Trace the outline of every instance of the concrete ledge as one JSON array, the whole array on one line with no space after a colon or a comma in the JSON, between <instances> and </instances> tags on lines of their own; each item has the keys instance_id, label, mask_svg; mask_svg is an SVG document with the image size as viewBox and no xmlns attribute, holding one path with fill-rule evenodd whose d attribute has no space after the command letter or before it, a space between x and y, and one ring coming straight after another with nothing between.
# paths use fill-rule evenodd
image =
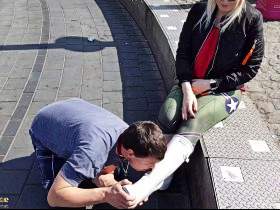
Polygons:
<instances>
[{"instance_id":1,"label":"concrete ledge","mask_svg":"<svg viewBox=\"0 0 280 210\"><path fill-rule=\"evenodd\" d=\"M119 0L126 8L142 30L146 38L149 42L151 48L159 66L165 85L167 92L171 89L174 84L176 76L175 73L175 58L169 43L169 40L166 34L162 29L162 24L158 21L157 17L147 3L143 0Z\"/></svg>"},{"instance_id":2,"label":"concrete ledge","mask_svg":"<svg viewBox=\"0 0 280 210\"><path fill-rule=\"evenodd\" d=\"M190 163L186 167L187 175L188 189L192 208L275 208L280 202L280 183L279 179L280 175L279 165L280 161L280 149L279 142L273 138L268 129L267 125L260 116L256 108L248 97L244 96L239 109L232 116L228 118L219 126L211 129L204 134L203 138L197 146L195 152L190 159ZM188 11L192 4L182 8L173 0L166 1L160 0L120 0L127 9L138 24L147 38L159 65L161 73L165 83L166 89L169 91L175 81L175 63L176 51L179 38L183 23L187 16Z\"/></svg>"}]
</instances>

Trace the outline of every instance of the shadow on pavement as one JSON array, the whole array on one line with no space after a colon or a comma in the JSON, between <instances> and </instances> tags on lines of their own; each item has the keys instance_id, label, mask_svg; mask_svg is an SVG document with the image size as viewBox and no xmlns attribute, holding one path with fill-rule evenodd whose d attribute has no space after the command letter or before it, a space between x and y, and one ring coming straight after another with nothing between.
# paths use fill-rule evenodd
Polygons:
<instances>
[{"instance_id":1,"label":"shadow on pavement","mask_svg":"<svg viewBox=\"0 0 280 210\"><path fill-rule=\"evenodd\" d=\"M41 187L40 182L40 175L36 164L34 164L34 153L29 156L22 157L9 160L0 164L0 201L0 208L32 208L49 208L46 200L47 196L47 192Z\"/></svg>"},{"instance_id":2,"label":"shadow on pavement","mask_svg":"<svg viewBox=\"0 0 280 210\"><path fill-rule=\"evenodd\" d=\"M106 47L114 47L116 43L112 42L97 40L96 38L93 42L88 41L88 37L68 36L69 37L64 37L57 39L55 43L30 44L14 45L0 45L0 51L4 51L23 50L27 50L48 49L64 49L72 51L83 52L92 52L99 51L105 48Z\"/></svg>"}]
</instances>

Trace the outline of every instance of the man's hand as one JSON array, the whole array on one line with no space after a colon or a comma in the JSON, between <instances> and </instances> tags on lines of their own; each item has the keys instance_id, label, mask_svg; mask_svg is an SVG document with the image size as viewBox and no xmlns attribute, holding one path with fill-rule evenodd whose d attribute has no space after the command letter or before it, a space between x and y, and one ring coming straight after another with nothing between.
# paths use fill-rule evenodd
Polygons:
<instances>
[{"instance_id":1,"label":"man's hand","mask_svg":"<svg viewBox=\"0 0 280 210\"><path fill-rule=\"evenodd\" d=\"M108 187L112 186L117 183L117 182L114 177L114 174L105 174L103 175L99 175L93 180L94 184L98 187Z\"/></svg>"},{"instance_id":2,"label":"man's hand","mask_svg":"<svg viewBox=\"0 0 280 210\"><path fill-rule=\"evenodd\" d=\"M210 80L200 79L193 79L192 82L192 89L194 94L197 95L198 95L205 92L209 91L211 89L210 84Z\"/></svg>"},{"instance_id":3,"label":"man's hand","mask_svg":"<svg viewBox=\"0 0 280 210\"><path fill-rule=\"evenodd\" d=\"M136 207L137 205L137 203L136 198L128 194L123 190L122 186L130 184L133 184L129 181L127 180L123 180L111 186L106 194L106 202L115 207L121 209L131 209Z\"/></svg>"},{"instance_id":4,"label":"man's hand","mask_svg":"<svg viewBox=\"0 0 280 210\"><path fill-rule=\"evenodd\" d=\"M63 177L61 172L59 172L48 194L47 198L48 202L51 207L72 207L70 208L79 207L83 207L97 204L106 202L117 208L135 208L137 204L134 197L130 195L123 191L122 186L132 184L132 183L127 180L122 181L117 183L110 187L104 187L88 189L83 189L73 186L66 181Z\"/></svg>"},{"instance_id":5,"label":"man's hand","mask_svg":"<svg viewBox=\"0 0 280 210\"><path fill-rule=\"evenodd\" d=\"M146 197L145 199L138 204L138 206L142 206L144 203L148 201L149 197Z\"/></svg>"}]
</instances>

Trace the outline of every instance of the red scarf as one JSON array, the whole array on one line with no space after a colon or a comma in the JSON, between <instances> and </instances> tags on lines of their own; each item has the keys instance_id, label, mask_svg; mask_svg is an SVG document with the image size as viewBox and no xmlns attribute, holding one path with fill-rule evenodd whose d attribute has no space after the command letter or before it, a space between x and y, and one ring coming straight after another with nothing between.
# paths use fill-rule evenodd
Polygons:
<instances>
[{"instance_id":1,"label":"red scarf","mask_svg":"<svg viewBox=\"0 0 280 210\"><path fill-rule=\"evenodd\" d=\"M207 70L209 69L209 66L213 61L217 48L219 38L220 34L220 28L216 27L218 26L213 26L212 30L209 33L203 44L196 57L194 65L193 78L199 79L203 79L205 78L207 74Z\"/></svg>"}]
</instances>

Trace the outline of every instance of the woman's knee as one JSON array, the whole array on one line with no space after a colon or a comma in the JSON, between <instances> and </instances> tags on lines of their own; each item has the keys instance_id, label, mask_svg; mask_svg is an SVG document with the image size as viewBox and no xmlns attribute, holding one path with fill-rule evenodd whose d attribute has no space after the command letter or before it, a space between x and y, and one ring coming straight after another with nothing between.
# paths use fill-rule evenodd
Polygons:
<instances>
[{"instance_id":1,"label":"woman's knee","mask_svg":"<svg viewBox=\"0 0 280 210\"><path fill-rule=\"evenodd\" d=\"M160 109L158 117L158 122L164 131L165 132L171 132L175 130L178 124L178 123L181 119L181 116L182 96L183 98L181 89L177 86L178 87L173 87Z\"/></svg>"}]
</instances>

